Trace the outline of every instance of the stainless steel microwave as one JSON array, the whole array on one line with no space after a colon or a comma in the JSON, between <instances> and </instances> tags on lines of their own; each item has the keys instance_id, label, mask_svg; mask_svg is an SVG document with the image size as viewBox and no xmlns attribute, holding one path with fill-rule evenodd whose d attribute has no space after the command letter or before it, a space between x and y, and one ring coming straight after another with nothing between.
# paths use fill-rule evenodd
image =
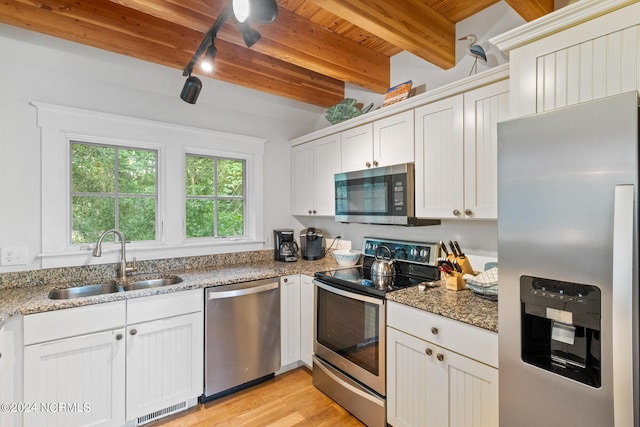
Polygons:
<instances>
[{"instance_id":1,"label":"stainless steel microwave","mask_svg":"<svg viewBox=\"0 0 640 427\"><path fill-rule=\"evenodd\" d=\"M415 167L413 163L402 164L344 173L334 174L335 188L335 220L341 222L368 223L398 225L433 225L440 224L440 220L424 219L415 218Z\"/></svg>"}]
</instances>

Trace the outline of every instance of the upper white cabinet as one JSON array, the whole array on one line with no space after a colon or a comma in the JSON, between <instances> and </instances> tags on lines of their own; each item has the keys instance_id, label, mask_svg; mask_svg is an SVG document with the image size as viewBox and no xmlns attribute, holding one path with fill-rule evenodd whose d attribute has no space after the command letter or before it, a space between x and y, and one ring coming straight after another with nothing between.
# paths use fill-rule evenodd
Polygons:
<instances>
[{"instance_id":1,"label":"upper white cabinet","mask_svg":"<svg viewBox=\"0 0 640 427\"><path fill-rule=\"evenodd\" d=\"M340 133L323 137L311 142L297 146L292 148L292 215L322 215L331 216L335 214L334 191L334 174L341 172L341 144Z\"/></svg>"},{"instance_id":2,"label":"upper white cabinet","mask_svg":"<svg viewBox=\"0 0 640 427\"><path fill-rule=\"evenodd\" d=\"M512 109L514 117L538 113L640 89L640 62L638 56L640 49L640 3L626 4L631 2L613 1L602 2L593 1L589 2L575 2L536 21L491 39L492 43L510 56Z\"/></svg>"},{"instance_id":3,"label":"upper white cabinet","mask_svg":"<svg viewBox=\"0 0 640 427\"><path fill-rule=\"evenodd\" d=\"M414 125L413 109L380 119L342 132L342 171L344 172L410 162L414 162L414 137L413 133Z\"/></svg>"},{"instance_id":4,"label":"upper white cabinet","mask_svg":"<svg viewBox=\"0 0 640 427\"><path fill-rule=\"evenodd\" d=\"M498 355L498 337L495 333L390 301L387 307L387 422L395 427L438 427L442 426L459 427L498 427L498 372L496 368Z\"/></svg>"},{"instance_id":5,"label":"upper white cabinet","mask_svg":"<svg viewBox=\"0 0 640 427\"><path fill-rule=\"evenodd\" d=\"M497 219L497 123L508 118L509 110L508 81L504 80L420 107L415 110L415 155L416 177L416 216L426 218L464 218Z\"/></svg>"}]
</instances>

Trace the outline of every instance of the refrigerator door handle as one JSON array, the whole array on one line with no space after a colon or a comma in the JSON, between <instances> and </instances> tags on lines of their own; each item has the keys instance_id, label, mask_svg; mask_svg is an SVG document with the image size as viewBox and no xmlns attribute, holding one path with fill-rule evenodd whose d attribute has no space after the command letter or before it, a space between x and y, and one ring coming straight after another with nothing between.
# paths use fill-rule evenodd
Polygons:
<instances>
[{"instance_id":1,"label":"refrigerator door handle","mask_svg":"<svg viewBox=\"0 0 640 427\"><path fill-rule=\"evenodd\" d=\"M633 366L633 303L634 299L633 282L634 197L634 185L617 185L615 189L614 208L613 241L613 289L612 302L613 380L614 418L616 426L632 426L634 422L634 402L633 383L634 379Z\"/></svg>"}]
</instances>

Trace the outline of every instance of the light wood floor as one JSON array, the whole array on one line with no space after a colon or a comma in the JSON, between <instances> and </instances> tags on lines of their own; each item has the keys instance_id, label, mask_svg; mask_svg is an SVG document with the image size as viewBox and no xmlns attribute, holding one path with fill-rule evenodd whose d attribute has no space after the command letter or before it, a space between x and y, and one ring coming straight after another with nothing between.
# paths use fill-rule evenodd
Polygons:
<instances>
[{"instance_id":1,"label":"light wood floor","mask_svg":"<svg viewBox=\"0 0 640 427\"><path fill-rule=\"evenodd\" d=\"M148 424L149 427L192 427L226 426L265 427L314 426L339 426L344 427L364 425L324 394L313 386L310 370L303 368L297 368L258 385L219 399L197 406L179 414Z\"/></svg>"}]
</instances>

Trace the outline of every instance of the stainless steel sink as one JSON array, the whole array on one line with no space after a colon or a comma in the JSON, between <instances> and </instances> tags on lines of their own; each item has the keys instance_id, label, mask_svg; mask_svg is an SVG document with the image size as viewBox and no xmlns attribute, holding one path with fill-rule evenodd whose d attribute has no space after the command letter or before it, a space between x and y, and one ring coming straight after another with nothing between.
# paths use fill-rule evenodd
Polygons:
<instances>
[{"instance_id":1,"label":"stainless steel sink","mask_svg":"<svg viewBox=\"0 0 640 427\"><path fill-rule=\"evenodd\" d=\"M76 298L116 293L120 291L120 289L118 285L110 283L103 283L99 284L85 285L74 287L53 289L49 292L48 297L50 299L72 299Z\"/></svg>"},{"instance_id":2,"label":"stainless steel sink","mask_svg":"<svg viewBox=\"0 0 640 427\"><path fill-rule=\"evenodd\" d=\"M122 286L124 291L136 290L153 288L176 284L182 282L181 278L175 276L171 276L171 277L151 279L132 282Z\"/></svg>"}]
</instances>

